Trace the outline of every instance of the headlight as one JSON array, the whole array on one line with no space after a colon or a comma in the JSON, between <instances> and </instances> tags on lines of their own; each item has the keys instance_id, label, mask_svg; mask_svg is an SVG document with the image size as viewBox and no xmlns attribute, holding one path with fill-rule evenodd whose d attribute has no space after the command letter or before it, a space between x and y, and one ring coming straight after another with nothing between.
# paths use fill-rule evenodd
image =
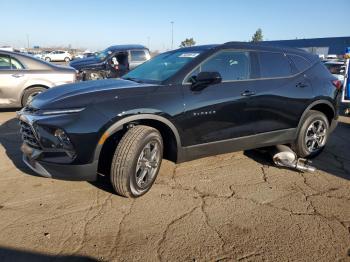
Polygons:
<instances>
[{"instance_id":1,"label":"headlight","mask_svg":"<svg viewBox=\"0 0 350 262\"><path fill-rule=\"evenodd\" d=\"M84 110L86 108L76 108L72 109L64 109L50 110L46 110L41 112L42 115L48 115L63 114L67 114L80 112Z\"/></svg>"}]
</instances>

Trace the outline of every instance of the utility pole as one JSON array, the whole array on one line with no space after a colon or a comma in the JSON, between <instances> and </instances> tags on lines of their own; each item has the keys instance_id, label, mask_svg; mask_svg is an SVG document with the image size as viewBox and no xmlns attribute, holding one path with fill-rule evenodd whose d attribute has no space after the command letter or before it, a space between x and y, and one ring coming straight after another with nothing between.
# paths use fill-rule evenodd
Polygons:
<instances>
[{"instance_id":1,"label":"utility pole","mask_svg":"<svg viewBox=\"0 0 350 262\"><path fill-rule=\"evenodd\" d=\"M172 35L171 44L171 50L173 50L174 38L174 30L173 32L174 21L171 21L171 31Z\"/></svg>"}]
</instances>

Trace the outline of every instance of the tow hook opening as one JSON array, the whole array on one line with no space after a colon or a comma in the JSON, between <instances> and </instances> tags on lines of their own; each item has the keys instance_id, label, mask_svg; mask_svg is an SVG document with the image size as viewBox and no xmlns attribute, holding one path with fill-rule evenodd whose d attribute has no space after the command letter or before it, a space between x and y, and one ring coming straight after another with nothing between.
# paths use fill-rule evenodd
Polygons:
<instances>
[{"instance_id":1,"label":"tow hook opening","mask_svg":"<svg viewBox=\"0 0 350 262\"><path fill-rule=\"evenodd\" d=\"M312 166L311 165L312 161L302 158L298 158L295 152L289 147L285 145L277 145L277 146L273 148L270 152L272 156L272 159L275 165L281 167L285 167L297 170L304 172L315 172L316 168Z\"/></svg>"}]
</instances>

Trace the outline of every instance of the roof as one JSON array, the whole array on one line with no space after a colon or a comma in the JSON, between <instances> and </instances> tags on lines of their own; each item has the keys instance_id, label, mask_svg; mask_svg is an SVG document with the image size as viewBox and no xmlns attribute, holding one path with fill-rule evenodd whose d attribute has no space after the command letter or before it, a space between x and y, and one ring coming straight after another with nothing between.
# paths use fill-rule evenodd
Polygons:
<instances>
[{"instance_id":1,"label":"roof","mask_svg":"<svg viewBox=\"0 0 350 262\"><path fill-rule=\"evenodd\" d=\"M107 49L113 51L118 50L122 50L139 49L148 49L145 46L136 44L130 44L128 45L116 45L108 47Z\"/></svg>"}]
</instances>

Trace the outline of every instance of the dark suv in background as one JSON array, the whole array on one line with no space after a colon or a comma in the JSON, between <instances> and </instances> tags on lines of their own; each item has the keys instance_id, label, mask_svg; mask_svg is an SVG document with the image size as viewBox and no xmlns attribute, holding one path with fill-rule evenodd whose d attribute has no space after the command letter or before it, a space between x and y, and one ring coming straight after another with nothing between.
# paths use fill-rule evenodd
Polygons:
<instances>
[{"instance_id":1,"label":"dark suv in background","mask_svg":"<svg viewBox=\"0 0 350 262\"><path fill-rule=\"evenodd\" d=\"M297 49L283 49L254 44L233 42L220 45L208 45L180 49L164 53L139 66L120 79L114 79L83 82L51 89L39 95L19 113L23 140L24 162L36 172L47 177L78 180L95 180L98 173L109 175L114 188L119 195L137 197L147 192L155 181L163 157L177 163L216 154L282 144L289 144L300 157L311 157L320 153L336 123L338 112L337 108L341 85L329 72L316 56Z\"/></svg>"},{"instance_id":2,"label":"dark suv in background","mask_svg":"<svg viewBox=\"0 0 350 262\"><path fill-rule=\"evenodd\" d=\"M93 80L114 77L119 77L126 73L130 70L150 59L150 55L149 50L145 47L141 45L117 45L106 48L104 51L99 52L97 55L72 61L69 65L79 71L82 80ZM116 69L114 63L115 63L113 59L117 61L118 66Z\"/></svg>"}]
</instances>

